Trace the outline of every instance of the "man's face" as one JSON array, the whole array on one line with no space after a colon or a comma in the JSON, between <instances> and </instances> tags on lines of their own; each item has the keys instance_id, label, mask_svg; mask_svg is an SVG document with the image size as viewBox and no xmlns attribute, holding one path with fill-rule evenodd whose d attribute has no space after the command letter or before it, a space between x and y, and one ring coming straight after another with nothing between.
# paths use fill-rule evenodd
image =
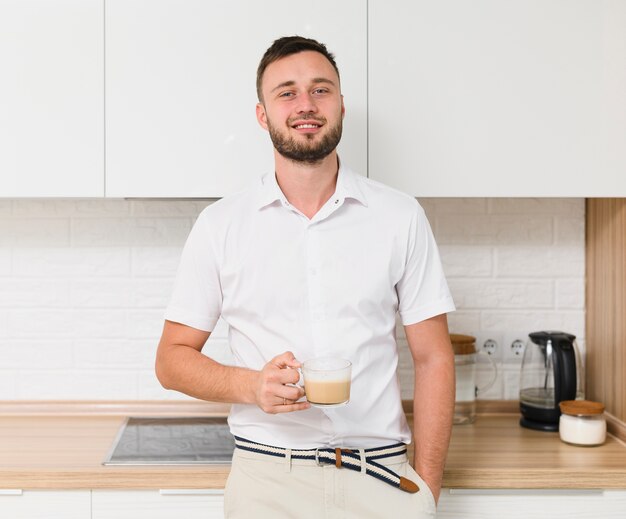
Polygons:
<instances>
[{"instance_id":1,"label":"man's face","mask_svg":"<svg viewBox=\"0 0 626 519\"><path fill-rule=\"evenodd\" d=\"M315 164L330 154L337 146L341 138L343 117L345 112L337 73L331 64L322 54L312 51L304 51L273 62L266 69L262 79L262 87L263 101L257 105L257 118L262 127L268 130L275 149L283 156L296 162Z\"/></svg>"}]
</instances>

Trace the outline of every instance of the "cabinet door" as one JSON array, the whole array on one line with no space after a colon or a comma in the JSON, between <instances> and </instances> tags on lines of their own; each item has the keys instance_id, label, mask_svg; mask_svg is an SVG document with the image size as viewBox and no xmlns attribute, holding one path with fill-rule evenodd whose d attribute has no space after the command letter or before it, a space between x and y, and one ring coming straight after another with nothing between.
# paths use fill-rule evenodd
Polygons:
<instances>
[{"instance_id":1,"label":"cabinet door","mask_svg":"<svg viewBox=\"0 0 626 519\"><path fill-rule=\"evenodd\" d=\"M626 196L626 30L626 2L615 0L472 0L414 0L369 0L369 176L417 196L578 196Z\"/></svg>"},{"instance_id":2,"label":"cabinet door","mask_svg":"<svg viewBox=\"0 0 626 519\"><path fill-rule=\"evenodd\" d=\"M9 519L91 519L91 500L90 491L42 491L0 490L0 517Z\"/></svg>"},{"instance_id":3,"label":"cabinet door","mask_svg":"<svg viewBox=\"0 0 626 519\"><path fill-rule=\"evenodd\" d=\"M564 490L554 489L514 490L452 490L444 489L441 494L438 506L437 519L526 519L530 518L539 519L623 519L626 508L626 491L596 490Z\"/></svg>"},{"instance_id":4,"label":"cabinet door","mask_svg":"<svg viewBox=\"0 0 626 519\"><path fill-rule=\"evenodd\" d=\"M102 490L92 490L92 519L218 519L223 519L223 490L208 490L152 490L132 491L114 490L110 491Z\"/></svg>"},{"instance_id":5,"label":"cabinet door","mask_svg":"<svg viewBox=\"0 0 626 519\"><path fill-rule=\"evenodd\" d=\"M3 0L0 4L0 68L2 76L0 83L0 197L91 197L104 195L104 55L103 0L67 0L61 3L44 0Z\"/></svg>"},{"instance_id":6,"label":"cabinet door","mask_svg":"<svg viewBox=\"0 0 626 519\"><path fill-rule=\"evenodd\" d=\"M340 153L344 161L357 171L366 175L366 0L321 0L313 5L299 2L240 0L221 1L191 0L106 0L106 194L110 197L220 197L241 189L273 168L272 146L267 134L256 122L256 68L265 50L278 37L297 34L321 40L337 57L347 111Z\"/></svg>"}]
</instances>

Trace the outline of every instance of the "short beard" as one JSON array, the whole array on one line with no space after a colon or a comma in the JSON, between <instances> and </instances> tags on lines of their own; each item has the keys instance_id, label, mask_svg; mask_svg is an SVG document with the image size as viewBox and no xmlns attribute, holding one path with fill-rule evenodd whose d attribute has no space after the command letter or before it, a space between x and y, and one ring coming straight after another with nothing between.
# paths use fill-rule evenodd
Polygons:
<instances>
[{"instance_id":1,"label":"short beard","mask_svg":"<svg viewBox=\"0 0 626 519\"><path fill-rule=\"evenodd\" d=\"M268 120L267 124L271 140L277 152L282 156L295 162L310 165L318 164L334 150L335 150L341 139L342 133L342 119L325 135L317 145L313 144L301 143L296 142L293 138L282 135ZM310 136L309 139L313 138L315 136Z\"/></svg>"}]
</instances>

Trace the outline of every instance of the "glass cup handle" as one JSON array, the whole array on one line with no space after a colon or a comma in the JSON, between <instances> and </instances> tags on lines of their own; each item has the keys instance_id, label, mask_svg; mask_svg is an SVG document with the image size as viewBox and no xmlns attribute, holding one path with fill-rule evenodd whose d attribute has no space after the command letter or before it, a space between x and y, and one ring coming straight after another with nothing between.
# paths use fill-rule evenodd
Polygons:
<instances>
[{"instance_id":1,"label":"glass cup handle","mask_svg":"<svg viewBox=\"0 0 626 519\"><path fill-rule=\"evenodd\" d=\"M494 362L491 357L487 352L483 351L479 351L478 354L486 355L493 370L492 378L484 385L480 387L476 386L476 397L480 393L484 392L490 389L494 384L497 378L498 371L497 366Z\"/></svg>"},{"instance_id":2,"label":"glass cup handle","mask_svg":"<svg viewBox=\"0 0 626 519\"><path fill-rule=\"evenodd\" d=\"M304 376L301 368L295 368L287 367L283 369L293 369L299 372L299 380L295 383L291 384L291 383L286 384L286 385L299 388L304 389ZM306 401L306 400L306 395L297 401L300 402Z\"/></svg>"}]
</instances>

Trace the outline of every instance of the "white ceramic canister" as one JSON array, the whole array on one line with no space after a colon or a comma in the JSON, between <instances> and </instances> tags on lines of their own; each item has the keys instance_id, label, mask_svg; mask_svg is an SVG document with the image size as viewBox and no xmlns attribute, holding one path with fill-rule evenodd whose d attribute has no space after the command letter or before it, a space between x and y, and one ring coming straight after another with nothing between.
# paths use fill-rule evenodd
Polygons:
<instances>
[{"instance_id":1,"label":"white ceramic canister","mask_svg":"<svg viewBox=\"0 0 626 519\"><path fill-rule=\"evenodd\" d=\"M606 420L603 414L605 407L602 403L585 400L571 400L559 402L561 413L559 423L559 433L561 440L567 443L584 446L594 446L603 444L606 439Z\"/></svg>"}]
</instances>

